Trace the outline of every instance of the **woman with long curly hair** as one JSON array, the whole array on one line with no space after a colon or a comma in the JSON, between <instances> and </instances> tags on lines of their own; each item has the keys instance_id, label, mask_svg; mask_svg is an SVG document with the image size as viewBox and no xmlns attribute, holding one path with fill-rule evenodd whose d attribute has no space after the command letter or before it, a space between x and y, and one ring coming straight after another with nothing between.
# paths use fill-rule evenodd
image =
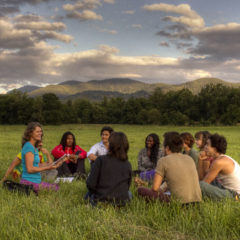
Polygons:
<instances>
[{"instance_id":1,"label":"woman with long curly hair","mask_svg":"<svg viewBox=\"0 0 240 240\"><path fill-rule=\"evenodd\" d=\"M37 192L40 188L44 188L58 190L58 186L59 185L42 182L41 176L40 172L44 172L43 171L55 169L61 165L61 163L55 164L49 163L51 164L44 163L40 164L40 161L38 149L36 147L37 142L41 141L43 136L43 131L41 126L40 123L36 122L32 122L30 123L29 123L24 133L22 140L22 149L21 153L22 161L22 174L20 183L23 184L28 185L32 185Z\"/></svg>"},{"instance_id":2,"label":"woman with long curly hair","mask_svg":"<svg viewBox=\"0 0 240 240\"><path fill-rule=\"evenodd\" d=\"M141 149L138 155L138 169L140 172L140 178L147 180L151 180L153 177L155 168L159 159L164 156L164 152L160 149L160 142L159 137L156 133L151 133L146 137L145 144L145 148Z\"/></svg>"}]
</instances>

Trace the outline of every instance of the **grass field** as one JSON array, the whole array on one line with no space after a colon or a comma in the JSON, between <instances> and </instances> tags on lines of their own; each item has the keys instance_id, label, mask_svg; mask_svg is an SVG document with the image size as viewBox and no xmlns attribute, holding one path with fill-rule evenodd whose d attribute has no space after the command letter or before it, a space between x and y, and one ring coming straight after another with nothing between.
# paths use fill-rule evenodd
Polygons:
<instances>
[{"instance_id":1,"label":"grass field","mask_svg":"<svg viewBox=\"0 0 240 240\"><path fill-rule=\"evenodd\" d=\"M82 200L86 190L85 182L77 181L72 183L62 183L59 192L52 192L42 191L38 197L32 196L28 197L8 192L0 187L0 240L13 239L67 239L71 240L80 239L163 239L240 239L240 202L231 201L215 202L206 200L198 206L184 209L176 202L169 205L156 202L146 204L142 199L138 199L135 188L132 183L131 188L134 198L131 204L121 209L115 209L110 206L103 206L93 209ZM209 130L212 134L216 132L225 136L228 142L227 154L240 161L240 131L238 127L210 127L206 128L190 127L176 127L113 125L115 131L122 131L127 134L130 145L129 156L133 169L137 168L137 153L144 145L145 137L150 133L154 132L158 134L162 142L163 133L167 131L187 131L193 134L200 130ZM78 145L88 151L92 145L100 140L99 131L103 125L63 125L59 126L44 126L44 145L49 151L58 144L63 133L69 130L75 134ZM0 180L16 154L20 151L21 139L25 126L0 126ZM85 166L89 169L88 161Z\"/></svg>"}]
</instances>

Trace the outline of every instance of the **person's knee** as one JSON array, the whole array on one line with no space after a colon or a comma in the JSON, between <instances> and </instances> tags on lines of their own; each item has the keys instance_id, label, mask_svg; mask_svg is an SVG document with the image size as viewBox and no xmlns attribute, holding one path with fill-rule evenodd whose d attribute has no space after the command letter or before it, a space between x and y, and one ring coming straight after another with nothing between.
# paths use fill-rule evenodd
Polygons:
<instances>
[{"instance_id":1,"label":"person's knee","mask_svg":"<svg viewBox=\"0 0 240 240\"><path fill-rule=\"evenodd\" d=\"M201 190L204 191L205 191L207 187L209 184L203 181L201 181L199 182Z\"/></svg>"},{"instance_id":2,"label":"person's knee","mask_svg":"<svg viewBox=\"0 0 240 240\"><path fill-rule=\"evenodd\" d=\"M142 196L146 195L146 188L142 187L139 187L137 191L138 191L138 195Z\"/></svg>"}]
</instances>

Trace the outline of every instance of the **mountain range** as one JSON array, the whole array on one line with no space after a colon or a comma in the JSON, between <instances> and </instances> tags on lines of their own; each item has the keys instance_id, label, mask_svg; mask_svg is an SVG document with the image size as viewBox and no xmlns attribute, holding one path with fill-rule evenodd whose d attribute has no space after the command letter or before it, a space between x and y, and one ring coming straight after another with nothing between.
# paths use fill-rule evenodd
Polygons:
<instances>
[{"instance_id":1,"label":"mountain range","mask_svg":"<svg viewBox=\"0 0 240 240\"><path fill-rule=\"evenodd\" d=\"M93 80L86 82L82 82L74 80L65 81L55 85L48 85L44 87L31 86L29 85L16 89L17 90L26 93L30 96L34 97L36 96L40 96L46 93L53 93L57 95L61 100L75 99L80 98L86 98L91 100L98 101L102 100L104 96L109 97L122 97L126 99L133 97L146 97L150 95L156 88L160 88L164 93L170 91L175 91L180 90L186 88L190 90L193 94L197 94L201 89L201 88L207 84L222 84L226 86L235 88L240 87L240 83L232 83L224 81L220 79L214 78L203 78L192 81L174 85L162 83L153 83L155 84L146 83L126 78L112 78L114 79L97 80Z\"/></svg>"}]
</instances>

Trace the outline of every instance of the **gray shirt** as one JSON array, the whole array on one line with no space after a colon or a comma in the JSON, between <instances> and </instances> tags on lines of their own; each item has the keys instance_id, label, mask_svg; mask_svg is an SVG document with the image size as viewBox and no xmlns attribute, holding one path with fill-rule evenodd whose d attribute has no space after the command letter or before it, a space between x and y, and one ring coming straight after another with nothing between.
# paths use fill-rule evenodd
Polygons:
<instances>
[{"instance_id":1,"label":"gray shirt","mask_svg":"<svg viewBox=\"0 0 240 240\"><path fill-rule=\"evenodd\" d=\"M142 171L146 171L150 170L155 169L155 168L157 164L158 163L153 163L150 159L147 154L147 148L142 148L144 149L141 149L138 155L138 170ZM160 158L164 156L164 152L160 149L159 148L158 155L157 159L159 160Z\"/></svg>"}]
</instances>

